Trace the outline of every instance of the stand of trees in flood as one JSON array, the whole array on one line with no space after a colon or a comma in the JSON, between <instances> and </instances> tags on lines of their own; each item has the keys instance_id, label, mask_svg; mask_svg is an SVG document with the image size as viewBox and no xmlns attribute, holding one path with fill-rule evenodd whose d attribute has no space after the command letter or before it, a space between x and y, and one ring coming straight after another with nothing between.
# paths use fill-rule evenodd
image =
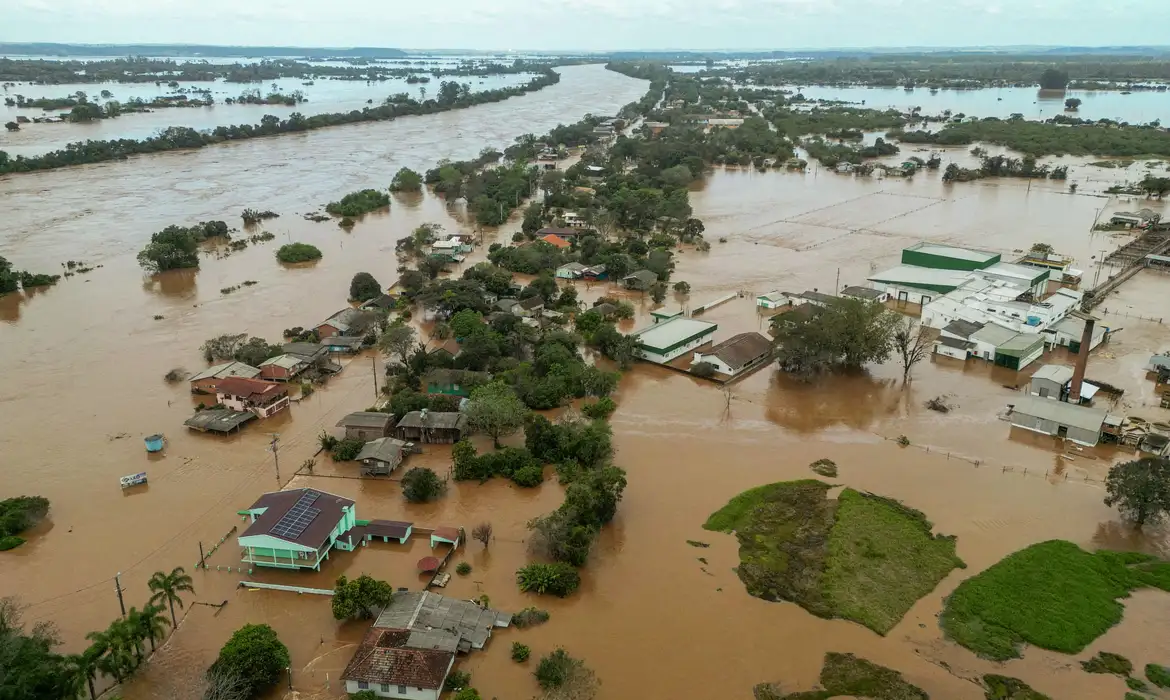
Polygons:
<instances>
[{"instance_id":1,"label":"stand of trees in flood","mask_svg":"<svg viewBox=\"0 0 1170 700\"><path fill-rule=\"evenodd\" d=\"M250 63L212 64L202 60L182 61L141 57L129 57L99 61L57 61L38 59L0 59L0 82L24 82L47 85L64 84L117 82L124 83L155 83L216 81L237 82L268 81L283 78L382 81L424 73L436 76L480 76L541 72L554 64L548 61L528 61L520 59L507 63L492 61L465 61L445 67L428 68L368 63L361 65L318 65L295 59L271 59Z\"/></svg>"},{"instance_id":2,"label":"stand of trees in flood","mask_svg":"<svg viewBox=\"0 0 1170 700\"><path fill-rule=\"evenodd\" d=\"M1157 122L1142 126L1121 124L1109 121L1098 123L1062 116L1043 122L1025 120L1018 115L1006 120L992 117L970 121L949 123L937 131L916 130L912 131L894 130L887 135L904 143L921 143L947 146L968 145L979 142L1001 145L1031 156L1060 155L1140 156L1170 156L1170 133L1158 126Z\"/></svg>"},{"instance_id":3,"label":"stand of trees in flood","mask_svg":"<svg viewBox=\"0 0 1170 700\"><path fill-rule=\"evenodd\" d=\"M264 115L260 124L221 126L209 131L199 131L186 127L169 127L157 135L141 140L130 139L94 140L70 143L65 148L34 157L12 156L0 150L0 174L28 172L122 159L132 155L174 150L200 148L227 141L299 132L353 123L391 120L400 116L429 114L494 102L536 91L559 82L560 75L551 68L545 68L539 75L523 85L480 92L453 90L440 90L438 97L419 102L403 92L389 97L381 105L343 113L320 114L307 117L297 112L282 120L272 115Z\"/></svg>"},{"instance_id":4,"label":"stand of trees in flood","mask_svg":"<svg viewBox=\"0 0 1170 700\"><path fill-rule=\"evenodd\" d=\"M1170 59L1163 57L1080 55L1061 56L1017 54L978 55L933 53L929 54L896 54L861 57L835 57L804 61L784 61L711 69L704 74L732 78L736 83L756 85L865 85L879 87L893 87L951 89L971 89L989 87L1041 87L1047 89L1073 88L1131 90L1131 83L1170 82Z\"/></svg>"}]
</instances>

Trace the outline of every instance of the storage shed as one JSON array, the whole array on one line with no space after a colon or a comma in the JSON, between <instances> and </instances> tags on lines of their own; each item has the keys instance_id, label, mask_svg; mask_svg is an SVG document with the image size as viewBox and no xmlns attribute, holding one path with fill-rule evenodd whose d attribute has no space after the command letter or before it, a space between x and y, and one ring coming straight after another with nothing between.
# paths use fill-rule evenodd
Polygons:
<instances>
[{"instance_id":1,"label":"storage shed","mask_svg":"<svg viewBox=\"0 0 1170 700\"><path fill-rule=\"evenodd\" d=\"M1096 409L1030 396L1026 396L1019 399L1008 416L1013 426L1039 433L1067 439L1082 445L1093 446L1099 442L1103 424L1108 413L1103 409Z\"/></svg>"}]
</instances>

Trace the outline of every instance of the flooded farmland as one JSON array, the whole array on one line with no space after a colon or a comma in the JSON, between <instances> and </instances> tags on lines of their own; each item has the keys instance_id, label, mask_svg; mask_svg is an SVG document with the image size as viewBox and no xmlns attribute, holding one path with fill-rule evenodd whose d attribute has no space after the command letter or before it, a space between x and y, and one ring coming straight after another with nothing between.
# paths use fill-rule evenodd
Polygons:
<instances>
[{"instance_id":1,"label":"flooded farmland","mask_svg":"<svg viewBox=\"0 0 1170 700\"><path fill-rule=\"evenodd\" d=\"M128 605L142 605L146 580L157 569L193 570L200 544L228 538L195 577L196 597L179 630L125 690L124 698L163 698L209 663L231 632L245 622L265 622L290 646L293 686L301 698L343 695L338 680L364 625L335 623L325 597L242 589L232 527L241 524L236 512L279 484L323 490L356 500L358 517L412 520L421 526L491 524L496 538L487 550L473 542L458 554L474 566L449 592L460 597L489 594L494 608L546 607L553 614L544 627L500 631L485 651L460 662L486 697L533 697L538 691L530 669L507 660L507 645L523 640L538 656L563 645L597 672L603 698L749 698L754 683L780 681L786 690L811 688L825 651L852 652L901 672L933 697L975 700L983 695L968 679L992 671L1025 679L1054 698L1120 697L1120 679L1083 674L1070 658L1030 648L1022 658L999 666L941 640L936 620L942 597L1005 555L1038 540L1163 552L1165 532L1135 538L1102 503L1101 479L1115 458L1108 450L1062 457L1052 444L1016 434L995 415L1013 396L1019 374L972 361L926 360L904 388L892 364L807 385L764 368L725 391L659 367L639 365L623 377L614 424L616 462L630 479L615 521L604 532L585 571L581 591L563 602L519 594L513 573L526 559L526 522L563 500L555 479L532 491L499 480L456 484L435 504L406 505L396 482L349 479L346 469L323 465L314 475L292 475L316 450L316 435L373 402L381 358L353 358L345 372L291 410L226 440L188 433L180 426L194 403L185 385L170 387L161 378L169 369L203 367L196 349L205 338L234 331L276 339L282 328L315 323L343 306L349 277L366 269L385 284L395 278L394 244L420 222L440 222L448 230L468 230L456 209L431 194L397 199L347 232L297 217L340 194L365 186L385 186L396 169L471 155L587 113L611 113L644 92L645 84L590 66L565 68L559 85L498 104L434 115L0 179L0 202L9 214L0 230L0 252L20 267L53 270L65 259L104 265L89 275L65 280L54 289L0 298L0 354L6 363L0 398L0 493L37 493L53 501L50 523L1 556L0 595L20 594L34 617L55 620L72 652L86 632L104 626L118 611L112 576L121 571ZM1103 178L1074 197L1058 184L997 181L945 186L934 175L886 182L825 173L712 172L691 194L713 250L678 256L674 280L688 280L691 305L746 291L704 317L719 324L719 338L764 327L751 298L769 291L851 285L897 260L900 249L921 239L981 247L1006 254L1042 241L1077 259L1090 276L1089 258L1128 239L1089 231L1102 208L1133 208L1140 205L1099 196L1105 176L1077 163L1069 179ZM794 606L749 597L732 569L739 562L734 537L700 529L707 516L736 494L761 483L807 477L812 460L831 458L841 467L838 482L901 500L927 514L939 532L958 536L957 553L969 566L952 573L884 638L847 621L823 621ZM1165 419L1168 412L1146 404L1152 388L1139 370L1150 353L1170 345L1166 326L1123 314L1150 315L1165 298L1170 278L1145 272L1103 305L1110 325L1124 329L1095 355L1088 373L1124 387L1147 417ZM133 256L152 232L173 223L236 218L244 207L272 209L283 215L266 223L278 239L222 258L206 258L199 272L143 276ZM328 588L339 574L367 574L415 588L423 543L334 552L320 574L254 573L256 580ZM1166 595L1134 595L1126 619L1093 646L1123 651L1138 665L1170 659L1170 644L1153 633L1170 612ZM310 267L282 268L272 259L276 244L304 240L321 248L325 258ZM411 463L446 473L450 451L433 445ZM141 437L163 430L171 441L164 457L148 460ZM117 489L117 476L147 469L150 486L132 493ZM948 415L923 409L923 401L946 393L957 407ZM280 476L269 451L270 433L280 433ZM248 279L258 284L227 296L218 291ZM485 234L506 241L519 222ZM606 284L582 290L585 299L607 292ZM646 322L649 304L636 296L639 319Z\"/></svg>"}]
</instances>

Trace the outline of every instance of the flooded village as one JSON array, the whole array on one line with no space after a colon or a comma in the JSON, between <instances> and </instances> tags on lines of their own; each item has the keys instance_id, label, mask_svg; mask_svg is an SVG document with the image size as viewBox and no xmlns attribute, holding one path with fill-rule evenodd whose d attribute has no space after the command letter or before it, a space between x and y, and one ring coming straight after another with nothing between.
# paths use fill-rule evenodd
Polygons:
<instances>
[{"instance_id":1,"label":"flooded village","mask_svg":"<svg viewBox=\"0 0 1170 700\"><path fill-rule=\"evenodd\" d=\"M0 177L0 254L22 270L92 270L0 296L0 353L3 357L0 497L44 496L49 514L0 557L0 597L17 596L26 622L52 621L66 654L83 654L95 632L152 597L152 576L183 567L194 591L180 593L174 629L125 681L95 672L96 692L124 698L206 697L206 672L237 629L267 624L286 647L289 659L265 697L458 697L452 685L474 686L483 698L562 697L537 674L539 660L562 648L589 669L578 698L773 698L825 686L836 653L891 669L919 693L873 697L986 698L990 676L1018 679L1052 699L1123 697L1148 664L1170 664L1170 602L1158 568L1120 597L1116 618L1070 648L1015 630L1014 653L990 653L956 617L972 580L1035 545L1061 539L1083 548L1170 557L1162 525L1137 528L1105 501L1112 466L1170 454L1170 330L1166 324L1170 231L1162 198L1109 190L1154 170L1144 161L1103 169L1092 155L1043 158L1067 171L1067 180L1000 177L953 183L924 168L909 178L895 173L912 156L975 169L980 159L965 147L902 143L900 154L867 158L872 175L821 164L798 142L794 155L805 167L720 163L669 189L686 191L677 221L628 206L629 227L576 206L642 178L675 129L717 136L743 127L750 111L709 108L701 98L672 107L670 87L595 64L558 66L559 82L521 96L461 109ZM852 590L825 603L792 584L743 535L761 526L732 507L762 487L818 479L826 486L815 496L778 491L754 512L790 506L810 524L825 513L827 548L857 508L884 508L916 525L902 527L933 577L870 618L865 596L899 587L899 551L857 556L891 563L857 574L780 544L771 554ZM483 224L475 197L446 199L440 175L339 227L338 216L315 215L350 191L386 190L403 167L421 173L575 123L591 114L582 143L534 145L539 177L500 226ZM845 370L804 372L820 360L793 354L799 329L844 307L908 329L909 370L897 350ZM231 241L201 242L197 267L149 273L135 257L159 230L218 219L232 226ZM599 512L580 560L549 547L551 522L587 500ZM337 617L341 589L364 575L394 590L387 603ZM524 424L487 414L482 386L521 400ZM1133 673L1086 673L1081 664L1103 650L1132 661ZM278 263L276 250L299 242L319 250L310 262ZM563 443L576 432L613 448L611 457ZM431 496L405 496L426 469L439 478ZM530 222L528 203L569 200ZM352 296L360 271L376 279L376 292ZM243 225L244 209L270 210L280 216ZM710 109L706 122L681 126L678 115ZM540 585L517 572L548 563ZM550 430L553 446L541 453L536 430ZM1163 697L1152 676L1139 697ZM574 581L558 596L553 573ZM524 465L491 466L492 454ZM262 338L255 359L240 351Z\"/></svg>"}]
</instances>

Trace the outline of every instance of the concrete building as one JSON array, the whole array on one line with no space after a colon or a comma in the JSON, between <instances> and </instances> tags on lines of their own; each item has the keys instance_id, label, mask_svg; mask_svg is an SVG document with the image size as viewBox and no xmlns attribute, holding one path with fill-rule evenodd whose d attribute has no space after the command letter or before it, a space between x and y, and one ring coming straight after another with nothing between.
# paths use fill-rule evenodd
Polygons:
<instances>
[{"instance_id":1,"label":"concrete building","mask_svg":"<svg viewBox=\"0 0 1170 700\"><path fill-rule=\"evenodd\" d=\"M633 334L637 344L637 353L641 359L660 364L665 364L703 345L710 343L715 332L718 328L717 324L692 318L676 317L661 323L657 323Z\"/></svg>"},{"instance_id":2,"label":"concrete building","mask_svg":"<svg viewBox=\"0 0 1170 700\"><path fill-rule=\"evenodd\" d=\"M931 268L968 271L987 268L1001 261L1001 256L997 253L943 244L921 242L903 249L901 259L903 265Z\"/></svg>"},{"instance_id":3,"label":"concrete building","mask_svg":"<svg viewBox=\"0 0 1170 700\"><path fill-rule=\"evenodd\" d=\"M1039 433L1066 439L1085 446L1093 446L1099 442L1104 424L1108 414L1104 409L1095 409L1032 396L1023 396L1018 399L1008 417L1013 426Z\"/></svg>"},{"instance_id":4,"label":"concrete building","mask_svg":"<svg viewBox=\"0 0 1170 700\"><path fill-rule=\"evenodd\" d=\"M999 366L1018 371L1023 369L1042 356L1045 348L1044 338L1040 335L1027 333L1019 333L997 347L994 356L994 363Z\"/></svg>"},{"instance_id":5,"label":"concrete building","mask_svg":"<svg viewBox=\"0 0 1170 700\"><path fill-rule=\"evenodd\" d=\"M278 381L289 381L297 376L309 367L309 363L299 356L286 353L266 360L259 365L261 372L260 377L265 380Z\"/></svg>"},{"instance_id":6,"label":"concrete building","mask_svg":"<svg viewBox=\"0 0 1170 700\"><path fill-rule=\"evenodd\" d=\"M191 376L189 380L192 393L205 394L215 393L217 387L220 380L232 377L240 377L251 379L258 377L261 373L260 369L241 362L232 361L212 366Z\"/></svg>"},{"instance_id":7,"label":"concrete building","mask_svg":"<svg viewBox=\"0 0 1170 700\"><path fill-rule=\"evenodd\" d=\"M313 489L304 488L263 494L251 507L238 513L249 519L250 524L237 539L242 550L242 561L251 565L277 568L318 570L333 547L350 551L358 544L347 535L356 524L355 506L352 500Z\"/></svg>"},{"instance_id":8,"label":"concrete building","mask_svg":"<svg viewBox=\"0 0 1170 700\"><path fill-rule=\"evenodd\" d=\"M1051 325L1047 332L1050 333L1049 345L1055 346L1063 346L1068 348L1071 353L1079 353L1084 333L1085 321L1074 315L1070 315ZM1095 349L1106 340L1109 333L1109 328L1100 324L1095 324L1090 344L1090 351Z\"/></svg>"},{"instance_id":9,"label":"concrete building","mask_svg":"<svg viewBox=\"0 0 1170 700\"><path fill-rule=\"evenodd\" d=\"M1046 364L1041 366L1031 377L1027 391L1029 395L1059 401L1070 401L1071 385L1075 372L1074 367L1070 366ZM1082 380L1079 404L1089 404L1100 388Z\"/></svg>"},{"instance_id":10,"label":"concrete building","mask_svg":"<svg viewBox=\"0 0 1170 700\"><path fill-rule=\"evenodd\" d=\"M271 382L235 377L230 377L220 381L216 389L217 401L226 408L235 411L250 411L263 420L289 407L290 403L288 390L285 386Z\"/></svg>"},{"instance_id":11,"label":"concrete building","mask_svg":"<svg viewBox=\"0 0 1170 700\"><path fill-rule=\"evenodd\" d=\"M770 309L775 309L790 303L789 297L786 293L779 291L772 291L756 297L756 306L761 308Z\"/></svg>"},{"instance_id":12,"label":"concrete building","mask_svg":"<svg viewBox=\"0 0 1170 700\"><path fill-rule=\"evenodd\" d=\"M879 303L884 303L889 299L889 295L883 291L869 287L857 286L848 286L842 290L841 295L842 297L874 302Z\"/></svg>"},{"instance_id":13,"label":"concrete building","mask_svg":"<svg viewBox=\"0 0 1170 700\"><path fill-rule=\"evenodd\" d=\"M730 376L734 376L767 360L773 351L772 341L758 332L749 332L736 335L702 352L695 352L692 365L705 362L712 365L718 373Z\"/></svg>"},{"instance_id":14,"label":"concrete building","mask_svg":"<svg viewBox=\"0 0 1170 700\"><path fill-rule=\"evenodd\" d=\"M987 361L994 361L998 347L1015 337L1017 333L996 323L988 322L970 335L968 339L975 343L972 354Z\"/></svg>"}]
</instances>

